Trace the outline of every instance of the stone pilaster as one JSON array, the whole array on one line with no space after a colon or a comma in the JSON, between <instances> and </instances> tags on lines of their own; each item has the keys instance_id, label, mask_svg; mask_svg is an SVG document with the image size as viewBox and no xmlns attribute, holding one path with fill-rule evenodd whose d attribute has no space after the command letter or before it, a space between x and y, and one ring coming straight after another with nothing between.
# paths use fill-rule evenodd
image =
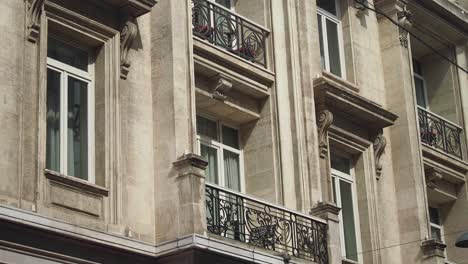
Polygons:
<instances>
[{"instance_id":1,"label":"stone pilaster","mask_svg":"<svg viewBox=\"0 0 468 264\"><path fill-rule=\"evenodd\" d=\"M328 229L328 244L329 264L342 264L342 254L340 238L340 225L338 216L341 209L334 204L329 202L320 202L310 210L310 214L321 218L327 221Z\"/></svg>"}]
</instances>

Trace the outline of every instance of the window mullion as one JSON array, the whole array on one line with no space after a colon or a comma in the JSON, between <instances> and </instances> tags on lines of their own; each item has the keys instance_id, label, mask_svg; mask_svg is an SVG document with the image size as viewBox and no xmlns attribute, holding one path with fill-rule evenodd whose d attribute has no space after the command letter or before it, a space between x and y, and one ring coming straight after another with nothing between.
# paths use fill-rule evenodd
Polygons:
<instances>
[{"instance_id":1,"label":"window mullion","mask_svg":"<svg viewBox=\"0 0 468 264\"><path fill-rule=\"evenodd\" d=\"M68 148L67 144L68 140L67 130L68 110L67 112L68 104L68 74L64 71L62 71L61 78L62 84L61 82L60 101L60 145L61 155L60 153L61 167L60 172L66 176L68 171L67 169L68 163L68 151L67 153Z\"/></svg>"}]
</instances>

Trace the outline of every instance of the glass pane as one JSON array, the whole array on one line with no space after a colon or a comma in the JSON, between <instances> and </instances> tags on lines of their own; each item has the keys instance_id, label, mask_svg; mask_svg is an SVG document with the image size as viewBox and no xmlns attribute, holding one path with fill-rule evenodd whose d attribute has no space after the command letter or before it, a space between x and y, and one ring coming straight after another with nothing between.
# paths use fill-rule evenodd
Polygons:
<instances>
[{"instance_id":1,"label":"glass pane","mask_svg":"<svg viewBox=\"0 0 468 264\"><path fill-rule=\"evenodd\" d=\"M335 0L317 0L317 6L322 9L327 11L328 12L332 14L337 15L336 6Z\"/></svg>"},{"instance_id":2,"label":"glass pane","mask_svg":"<svg viewBox=\"0 0 468 264\"><path fill-rule=\"evenodd\" d=\"M422 75L422 67L420 62L414 59L412 60L413 64L413 71L416 73L420 75Z\"/></svg>"},{"instance_id":3,"label":"glass pane","mask_svg":"<svg viewBox=\"0 0 468 264\"><path fill-rule=\"evenodd\" d=\"M201 144L201 156L203 156L208 162L208 164L205 170L205 175L208 182L218 184L218 153L217 149Z\"/></svg>"},{"instance_id":4,"label":"glass pane","mask_svg":"<svg viewBox=\"0 0 468 264\"><path fill-rule=\"evenodd\" d=\"M345 244L346 254L346 258L351 260L358 261L357 251L356 232L354 216L353 200L352 193L352 187L350 183L344 181L340 181L340 189L342 210L343 226Z\"/></svg>"},{"instance_id":5,"label":"glass pane","mask_svg":"<svg viewBox=\"0 0 468 264\"><path fill-rule=\"evenodd\" d=\"M85 51L75 47L56 39L49 37L48 40L48 45L47 56L54 59L64 63L82 70L87 71L88 69L88 53Z\"/></svg>"},{"instance_id":6,"label":"glass pane","mask_svg":"<svg viewBox=\"0 0 468 264\"><path fill-rule=\"evenodd\" d=\"M322 16L318 14L317 17L318 17L318 21L319 39L320 53L321 63L321 67L322 69L326 69L324 47L323 38L322 21Z\"/></svg>"},{"instance_id":7,"label":"glass pane","mask_svg":"<svg viewBox=\"0 0 468 264\"><path fill-rule=\"evenodd\" d=\"M336 185L335 180L336 182L336 177L332 177L332 188L333 202L338 205L336 195Z\"/></svg>"},{"instance_id":8,"label":"glass pane","mask_svg":"<svg viewBox=\"0 0 468 264\"><path fill-rule=\"evenodd\" d=\"M439 209L433 207L429 207L430 222L434 224L440 225L441 224L440 221Z\"/></svg>"},{"instance_id":9,"label":"glass pane","mask_svg":"<svg viewBox=\"0 0 468 264\"><path fill-rule=\"evenodd\" d=\"M350 175L350 160L346 158L331 154L331 168L344 173L348 175Z\"/></svg>"},{"instance_id":10,"label":"glass pane","mask_svg":"<svg viewBox=\"0 0 468 264\"><path fill-rule=\"evenodd\" d=\"M239 154L233 153L229 151L225 150L224 151L223 153L224 157L224 168L225 184L227 188L237 191L240 191L240 175L239 158Z\"/></svg>"},{"instance_id":11,"label":"glass pane","mask_svg":"<svg viewBox=\"0 0 468 264\"><path fill-rule=\"evenodd\" d=\"M197 134L202 136L209 137L209 138L217 140L218 139L217 132L217 126L216 122L207 119L199 116L197 116Z\"/></svg>"},{"instance_id":12,"label":"glass pane","mask_svg":"<svg viewBox=\"0 0 468 264\"><path fill-rule=\"evenodd\" d=\"M227 8L227 9L231 9L231 0L216 0L216 4L217 3Z\"/></svg>"},{"instance_id":13,"label":"glass pane","mask_svg":"<svg viewBox=\"0 0 468 264\"><path fill-rule=\"evenodd\" d=\"M442 231L438 228L437 227L431 226L431 238L434 238L439 240L442 241L441 232Z\"/></svg>"},{"instance_id":14,"label":"glass pane","mask_svg":"<svg viewBox=\"0 0 468 264\"><path fill-rule=\"evenodd\" d=\"M427 107L425 96L425 91L424 84L423 80L415 76L414 78L416 93L417 104L422 107L425 108Z\"/></svg>"},{"instance_id":15,"label":"glass pane","mask_svg":"<svg viewBox=\"0 0 468 264\"><path fill-rule=\"evenodd\" d=\"M68 117L67 134L68 144L67 159L68 175L87 180L88 176L88 115L87 110L88 106L87 97L87 84L86 82L70 77L68 79L68 111L67 113Z\"/></svg>"},{"instance_id":16,"label":"glass pane","mask_svg":"<svg viewBox=\"0 0 468 264\"><path fill-rule=\"evenodd\" d=\"M61 75L60 73L50 69L47 69L47 113L46 120L47 118L46 131L46 168L55 171L60 172L60 97Z\"/></svg>"},{"instance_id":17,"label":"glass pane","mask_svg":"<svg viewBox=\"0 0 468 264\"><path fill-rule=\"evenodd\" d=\"M222 143L226 145L234 148L239 149L239 139L238 130L229 127L223 126L222 127L222 135L223 139L221 140L223 141Z\"/></svg>"},{"instance_id":18,"label":"glass pane","mask_svg":"<svg viewBox=\"0 0 468 264\"><path fill-rule=\"evenodd\" d=\"M326 22L327 33L328 47L328 51L330 67L329 71L334 74L338 76L341 76L341 70L340 51L339 46L338 29L338 25L334 22L331 21L327 19Z\"/></svg>"}]
</instances>

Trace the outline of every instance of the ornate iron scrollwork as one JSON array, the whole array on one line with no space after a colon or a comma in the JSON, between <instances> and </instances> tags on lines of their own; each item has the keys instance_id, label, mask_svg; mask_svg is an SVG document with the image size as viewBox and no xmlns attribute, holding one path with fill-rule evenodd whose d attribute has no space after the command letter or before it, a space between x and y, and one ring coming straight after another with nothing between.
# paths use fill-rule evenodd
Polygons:
<instances>
[{"instance_id":1,"label":"ornate iron scrollwork","mask_svg":"<svg viewBox=\"0 0 468 264\"><path fill-rule=\"evenodd\" d=\"M268 32L238 15L207 0L192 0L193 5L192 12L193 35L194 35L247 60L266 67L265 45Z\"/></svg>"},{"instance_id":2,"label":"ornate iron scrollwork","mask_svg":"<svg viewBox=\"0 0 468 264\"><path fill-rule=\"evenodd\" d=\"M420 132L420 136L422 143L441 150L446 153L452 155L461 159L464 156L462 155L461 138L462 128L461 128L446 120L422 108L418 108L418 115Z\"/></svg>"},{"instance_id":3,"label":"ornate iron scrollwork","mask_svg":"<svg viewBox=\"0 0 468 264\"><path fill-rule=\"evenodd\" d=\"M206 195L207 227L208 231L214 234L244 242L259 247L283 253L287 253L289 255L323 264L328 263L327 240L327 225L323 223L276 206L266 204L214 186L206 185Z\"/></svg>"}]
</instances>

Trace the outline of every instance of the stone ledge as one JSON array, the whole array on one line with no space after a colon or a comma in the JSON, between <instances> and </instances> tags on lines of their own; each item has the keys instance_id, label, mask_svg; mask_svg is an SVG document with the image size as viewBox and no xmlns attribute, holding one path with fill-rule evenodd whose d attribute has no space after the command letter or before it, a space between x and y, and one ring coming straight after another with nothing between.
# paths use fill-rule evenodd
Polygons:
<instances>
[{"instance_id":1,"label":"stone ledge","mask_svg":"<svg viewBox=\"0 0 468 264\"><path fill-rule=\"evenodd\" d=\"M329 202L319 202L317 205L310 210L310 214L316 216L326 220L330 220L335 222L339 222L338 216L341 209L340 207L336 206L336 204Z\"/></svg>"},{"instance_id":2,"label":"stone ledge","mask_svg":"<svg viewBox=\"0 0 468 264\"><path fill-rule=\"evenodd\" d=\"M59 173L53 171L47 170L45 170L45 174L46 178L50 180L52 182L57 182L67 186L69 186L85 191L98 196L103 196L107 197L109 194L109 189L88 182L74 177L63 175Z\"/></svg>"},{"instance_id":3,"label":"stone ledge","mask_svg":"<svg viewBox=\"0 0 468 264\"><path fill-rule=\"evenodd\" d=\"M438 256L443 258L445 257L444 253L445 249L448 246L442 242L436 239L427 239L429 240L424 240L421 245L421 248L425 256L429 257L434 256Z\"/></svg>"}]
</instances>

